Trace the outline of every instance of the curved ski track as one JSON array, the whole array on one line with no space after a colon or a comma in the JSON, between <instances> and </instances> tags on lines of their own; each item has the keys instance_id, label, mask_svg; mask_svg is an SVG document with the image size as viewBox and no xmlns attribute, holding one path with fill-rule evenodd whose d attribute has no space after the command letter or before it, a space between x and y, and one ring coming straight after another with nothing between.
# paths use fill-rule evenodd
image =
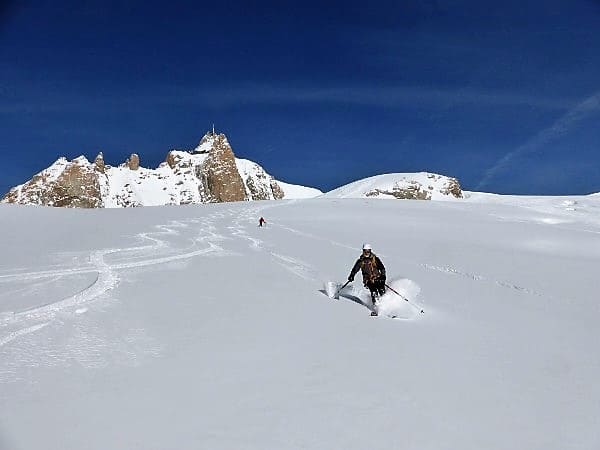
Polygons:
<instances>
[{"instance_id":1,"label":"curved ski track","mask_svg":"<svg viewBox=\"0 0 600 450\"><path fill-rule=\"evenodd\" d=\"M174 221L154 227L159 231L145 232L135 235L139 240L150 244L123 248L112 248L93 251L89 256L89 263L82 267L11 273L0 273L0 285L17 281L28 281L54 279L71 276L76 274L95 273L94 281L83 289L65 298L21 311L0 314L0 347L18 338L40 330L50 324L60 314L80 314L88 310L82 306L102 297L119 284L120 280L119 272L124 270L184 260L211 253L228 254L217 242L225 238L215 232L214 220L223 216L218 213L202 218L194 218L183 221ZM174 248L168 237L180 237L180 230L189 228L191 224L198 235L184 238L192 243L187 247L182 249ZM110 257L115 258L114 262L107 261Z\"/></svg>"},{"instance_id":2,"label":"curved ski track","mask_svg":"<svg viewBox=\"0 0 600 450\"><path fill-rule=\"evenodd\" d=\"M246 228L254 226L256 220L265 210L294 203L294 200L270 205L250 205L246 208L232 208L219 211L204 217L175 220L166 224L156 225L154 231L143 232L136 235L137 240L147 244L129 247L101 249L91 252L84 267L69 267L29 272L21 270L10 273L0 273L0 285L17 281L51 280L79 274L96 273L95 279L89 286L63 299L25 310L0 314L0 348L16 339L42 329L54 321L59 314L78 315L88 310L85 305L105 296L120 283L120 271L184 260L207 254L232 254L217 243L230 239L240 239L246 242L250 250L267 252L273 261L302 280L320 282L319 271L313 266L292 256L273 251L260 239L249 235ZM407 261L407 264L415 265L425 269L468 278L474 281L490 282L500 287L521 291L526 294L542 297L546 294L507 281L497 280L482 275L465 272L449 266L438 266ZM266 227L276 227L302 237L324 241L331 245L354 251L357 247L293 228L285 224L270 221ZM231 225L227 226L229 237L220 234L215 222L227 219ZM188 247L178 248L173 244L176 239L183 239L189 243ZM183 230L193 232L182 235Z\"/></svg>"}]
</instances>

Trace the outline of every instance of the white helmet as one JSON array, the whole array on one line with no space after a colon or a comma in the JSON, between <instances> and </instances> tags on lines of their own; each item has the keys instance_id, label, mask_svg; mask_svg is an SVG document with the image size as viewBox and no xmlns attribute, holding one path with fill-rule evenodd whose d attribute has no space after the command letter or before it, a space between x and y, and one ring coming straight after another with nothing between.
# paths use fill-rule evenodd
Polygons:
<instances>
[{"instance_id":1,"label":"white helmet","mask_svg":"<svg viewBox=\"0 0 600 450\"><path fill-rule=\"evenodd\" d=\"M371 244L367 243L364 243L362 249L365 250L372 250L372 248Z\"/></svg>"}]
</instances>

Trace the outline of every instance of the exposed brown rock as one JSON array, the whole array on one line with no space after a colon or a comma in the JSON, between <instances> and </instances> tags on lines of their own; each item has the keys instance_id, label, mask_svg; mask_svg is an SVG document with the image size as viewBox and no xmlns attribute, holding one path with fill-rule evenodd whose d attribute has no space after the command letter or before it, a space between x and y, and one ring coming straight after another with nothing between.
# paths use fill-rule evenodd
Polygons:
<instances>
[{"instance_id":1,"label":"exposed brown rock","mask_svg":"<svg viewBox=\"0 0 600 450\"><path fill-rule=\"evenodd\" d=\"M172 151L168 151L166 159L165 162L168 164L171 169L174 169L177 164L177 163L181 158L175 154L176 153Z\"/></svg>"},{"instance_id":2,"label":"exposed brown rock","mask_svg":"<svg viewBox=\"0 0 600 450\"><path fill-rule=\"evenodd\" d=\"M248 176L246 179L246 185L250 193L250 197L254 200L266 200L270 198L270 193L263 183L259 184L255 183L252 177Z\"/></svg>"},{"instance_id":3,"label":"exposed brown rock","mask_svg":"<svg viewBox=\"0 0 600 450\"><path fill-rule=\"evenodd\" d=\"M284 192L273 178L265 173L259 173L254 173L254 177L250 176L247 176L246 181L246 185L248 188L251 200L259 200L282 199L284 196Z\"/></svg>"},{"instance_id":4,"label":"exposed brown rock","mask_svg":"<svg viewBox=\"0 0 600 450\"><path fill-rule=\"evenodd\" d=\"M103 154L101 151L96 157L94 162L96 170L101 173L105 173L105 163L103 158Z\"/></svg>"},{"instance_id":5,"label":"exposed brown rock","mask_svg":"<svg viewBox=\"0 0 600 450\"><path fill-rule=\"evenodd\" d=\"M127 159L126 164L130 170L136 170L138 169L140 164L139 157L137 154L134 153Z\"/></svg>"},{"instance_id":6,"label":"exposed brown rock","mask_svg":"<svg viewBox=\"0 0 600 450\"><path fill-rule=\"evenodd\" d=\"M61 157L52 166L36 175L29 181L12 189L1 202L71 207L126 207L157 203L154 198L144 199L145 185L163 180L166 185L161 191L171 189L166 198L163 194L158 201L168 204L176 204L276 199L284 198L284 193L279 184L258 165L237 161L225 135L212 132L206 134L193 151L175 150L168 152L165 160L156 171L140 170L140 157L133 153L123 164L116 168L106 164L101 151L91 164L83 156L70 162ZM129 183L120 186L120 181L113 182L117 173L124 177ZM165 170L167 166L172 170Z\"/></svg>"},{"instance_id":7,"label":"exposed brown rock","mask_svg":"<svg viewBox=\"0 0 600 450\"><path fill-rule=\"evenodd\" d=\"M447 188L441 191L443 193L452 195L457 198L463 198L463 195L461 187L458 180L455 178L449 178L449 182Z\"/></svg>"},{"instance_id":8,"label":"exposed brown rock","mask_svg":"<svg viewBox=\"0 0 600 450\"><path fill-rule=\"evenodd\" d=\"M211 201L216 202L227 202L247 200L244 184L242 179L237 169L233 152L224 134L220 134L215 138L207 157L200 170L200 177L202 184L209 196Z\"/></svg>"},{"instance_id":9,"label":"exposed brown rock","mask_svg":"<svg viewBox=\"0 0 600 450\"><path fill-rule=\"evenodd\" d=\"M283 192L279 186L273 178L261 169L254 172L253 175L248 175L246 178L246 185L248 189L250 199L255 200L269 200L273 198L278 199L283 198Z\"/></svg>"},{"instance_id":10,"label":"exposed brown rock","mask_svg":"<svg viewBox=\"0 0 600 450\"><path fill-rule=\"evenodd\" d=\"M283 191L277 182L272 178L271 177L270 185L274 198L275 199L279 200L284 198L284 193Z\"/></svg>"},{"instance_id":11,"label":"exposed brown rock","mask_svg":"<svg viewBox=\"0 0 600 450\"><path fill-rule=\"evenodd\" d=\"M86 167L75 164L70 164L56 181L56 197L52 206L82 207L80 208L96 208L102 206L102 201L100 193L100 188L97 175Z\"/></svg>"},{"instance_id":12,"label":"exposed brown rock","mask_svg":"<svg viewBox=\"0 0 600 450\"><path fill-rule=\"evenodd\" d=\"M386 195L401 199L431 200L433 194L438 193L449 196L451 195L457 198L463 198L462 190L457 179L436 174L428 173L427 178L438 183L437 187L433 184L422 185L418 180L408 180L404 179L398 182L390 189L374 189L364 194L369 197L375 197L381 195Z\"/></svg>"},{"instance_id":13,"label":"exposed brown rock","mask_svg":"<svg viewBox=\"0 0 600 450\"><path fill-rule=\"evenodd\" d=\"M431 193L428 191L423 189L421 185L415 182L411 182L408 186L401 188L396 185L392 191L386 191L378 189L375 189L364 194L368 197L372 197L380 195L389 195L393 196L398 199L431 200Z\"/></svg>"},{"instance_id":14,"label":"exposed brown rock","mask_svg":"<svg viewBox=\"0 0 600 450\"><path fill-rule=\"evenodd\" d=\"M103 207L98 178L98 174L85 158L81 157L67 163L65 159L60 164L63 168L59 175L54 179L50 181L50 172L42 171L18 189L11 190L4 200L9 203L35 204L46 206L90 208Z\"/></svg>"}]
</instances>

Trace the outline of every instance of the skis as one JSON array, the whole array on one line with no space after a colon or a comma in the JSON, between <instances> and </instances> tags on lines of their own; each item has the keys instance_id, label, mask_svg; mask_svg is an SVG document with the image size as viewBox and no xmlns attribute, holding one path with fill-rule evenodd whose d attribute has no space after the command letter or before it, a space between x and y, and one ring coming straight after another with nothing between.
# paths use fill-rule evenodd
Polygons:
<instances>
[{"instance_id":1,"label":"skis","mask_svg":"<svg viewBox=\"0 0 600 450\"><path fill-rule=\"evenodd\" d=\"M372 299L372 309L370 308L368 309L371 309L371 314L369 314L373 317L375 317L379 316L378 311L377 304L373 298Z\"/></svg>"},{"instance_id":2,"label":"skis","mask_svg":"<svg viewBox=\"0 0 600 450\"><path fill-rule=\"evenodd\" d=\"M372 311L370 314L371 317L379 317L379 315L376 311ZM385 317L393 319L398 319L398 316L394 315L392 316L382 316L380 317Z\"/></svg>"}]
</instances>

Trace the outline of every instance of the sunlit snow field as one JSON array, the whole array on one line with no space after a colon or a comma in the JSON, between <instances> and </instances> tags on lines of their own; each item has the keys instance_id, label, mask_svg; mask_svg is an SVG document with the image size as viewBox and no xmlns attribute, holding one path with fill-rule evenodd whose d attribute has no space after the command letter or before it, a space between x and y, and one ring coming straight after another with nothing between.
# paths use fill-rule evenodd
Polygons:
<instances>
[{"instance_id":1,"label":"sunlit snow field","mask_svg":"<svg viewBox=\"0 0 600 450\"><path fill-rule=\"evenodd\" d=\"M600 301L600 197L503 197L470 192L465 200L450 202L323 198L306 200L104 210L78 210L0 205L0 449L7 449L324 449L600 449ZM359 276L337 301L323 294L325 281L344 282L365 241L370 243L387 268L389 284L410 300L410 304L389 291L378 306L380 317L371 317ZM266 228L257 227L260 215L267 220Z\"/></svg>"}]
</instances>

